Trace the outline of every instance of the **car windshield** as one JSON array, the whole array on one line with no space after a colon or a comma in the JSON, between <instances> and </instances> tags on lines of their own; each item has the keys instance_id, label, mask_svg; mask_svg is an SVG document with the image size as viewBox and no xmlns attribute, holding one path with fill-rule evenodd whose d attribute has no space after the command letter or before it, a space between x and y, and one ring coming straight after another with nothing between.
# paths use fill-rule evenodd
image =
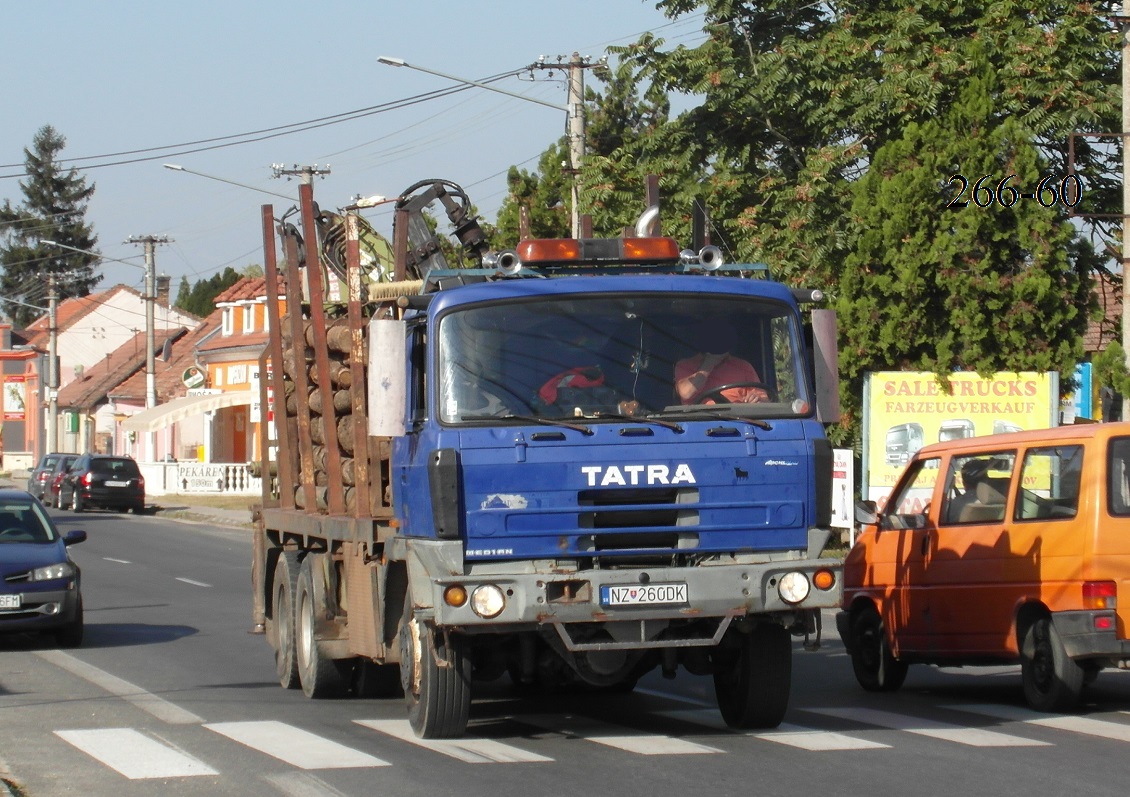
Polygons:
<instances>
[{"instance_id":1,"label":"car windshield","mask_svg":"<svg viewBox=\"0 0 1130 797\"><path fill-rule=\"evenodd\" d=\"M593 294L457 308L441 317L438 329L439 418L446 424L476 424L558 418L596 421L628 417L682 419L695 416L750 418L794 417L811 413L811 402L802 369L802 343L793 311L783 302L746 297L656 294L617 295ZM684 394L676 388L676 380L703 371Z\"/></svg>"},{"instance_id":2,"label":"car windshield","mask_svg":"<svg viewBox=\"0 0 1130 797\"><path fill-rule=\"evenodd\" d=\"M41 508L35 502L18 500L0 500L0 544L15 543L51 543L56 537L53 528Z\"/></svg>"}]
</instances>

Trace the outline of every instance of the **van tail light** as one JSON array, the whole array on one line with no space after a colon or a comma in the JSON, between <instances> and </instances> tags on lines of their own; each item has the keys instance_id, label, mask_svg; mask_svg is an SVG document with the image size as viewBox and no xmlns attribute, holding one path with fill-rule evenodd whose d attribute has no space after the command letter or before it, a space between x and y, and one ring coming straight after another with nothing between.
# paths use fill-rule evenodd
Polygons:
<instances>
[{"instance_id":1,"label":"van tail light","mask_svg":"<svg viewBox=\"0 0 1130 797\"><path fill-rule=\"evenodd\" d=\"M1112 610L1117 608L1117 587L1115 581L1086 581L1082 585L1084 607L1088 609Z\"/></svg>"}]
</instances>

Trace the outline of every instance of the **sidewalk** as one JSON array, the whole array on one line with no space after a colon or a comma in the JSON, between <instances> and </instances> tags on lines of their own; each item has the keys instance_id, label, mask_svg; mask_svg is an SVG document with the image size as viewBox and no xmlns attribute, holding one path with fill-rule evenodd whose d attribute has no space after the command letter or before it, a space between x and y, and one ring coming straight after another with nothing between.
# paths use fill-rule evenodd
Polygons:
<instances>
[{"instance_id":1,"label":"sidewalk","mask_svg":"<svg viewBox=\"0 0 1130 797\"><path fill-rule=\"evenodd\" d=\"M215 496L216 501L230 506L214 506L208 502L214 496L204 495L185 496L187 495L167 495L147 496L147 508L150 513L174 519L250 529L252 525L250 505L259 502L259 496L246 496L247 508L230 508L232 496ZM9 474L0 475L0 487L12 487L26 490L29 473L25 471L14 471Z\"/></svg>"}]
</instances>

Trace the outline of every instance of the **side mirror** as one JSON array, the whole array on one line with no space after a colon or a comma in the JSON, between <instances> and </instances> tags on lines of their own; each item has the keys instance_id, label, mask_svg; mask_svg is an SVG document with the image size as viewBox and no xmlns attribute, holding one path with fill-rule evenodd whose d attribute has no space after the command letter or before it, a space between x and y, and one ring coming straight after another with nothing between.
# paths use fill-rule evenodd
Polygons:
<instances>
[{"instance_id":1,"label":"side mirror","mask_svg":"<svg viewBox=\"0 0 1130 797\"><path fill-rule=\"evenodd\" d=\"M65 546L68 546L86 541L88 537L87 532L83 530L72 530L65 533L63 540Z\"/></svg>"},{"instance_id":2,"label":"side mirror","mask_svg":"<svg viewBox=\"0 0 1130 797\"><path fill-rule=\"evenodd\" d=\"M866 525L873 525L878 523L879 515L876 501L871 500L860 500L855 503L854 512L854 519L859 523Z\"/></svg>"}]
</instances>

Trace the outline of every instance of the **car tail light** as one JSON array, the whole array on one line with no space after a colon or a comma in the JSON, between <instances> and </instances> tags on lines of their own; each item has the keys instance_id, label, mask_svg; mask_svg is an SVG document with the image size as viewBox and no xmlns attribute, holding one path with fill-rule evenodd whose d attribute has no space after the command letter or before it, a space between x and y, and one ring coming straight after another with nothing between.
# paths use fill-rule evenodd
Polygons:
<instances>
[{"instance_id":1,"label":"car tail light","mask_svg":"<svg viewBox=\"0 0 1130 797\"><path fill-rule=\"evenodd\" d=\"M1084 607L1090 609L1117 609L1117 587L1114 581L1089 581L1082 585Z\"/></svg>"},{"instance_id":2,"label":"car tail light","mask_svg":"<svg viewBox=\"0 0 1130 797\"><path fill-rule=\"evenodd\" d=\"M81 481L84 485L89 486L92 482L92 473L88 472L81 477Z\"/></svg>"},{"instance_id":3,"label":"car tail light","mask_svg":"<svg viewBox=\"0 0 1130 797\"><path fill-rule=\"evenodd\" d=\"M137 477L138 487L143 489L145 486L145 480L144 476L140 475Z\"/></svg>"}]
</instances>

